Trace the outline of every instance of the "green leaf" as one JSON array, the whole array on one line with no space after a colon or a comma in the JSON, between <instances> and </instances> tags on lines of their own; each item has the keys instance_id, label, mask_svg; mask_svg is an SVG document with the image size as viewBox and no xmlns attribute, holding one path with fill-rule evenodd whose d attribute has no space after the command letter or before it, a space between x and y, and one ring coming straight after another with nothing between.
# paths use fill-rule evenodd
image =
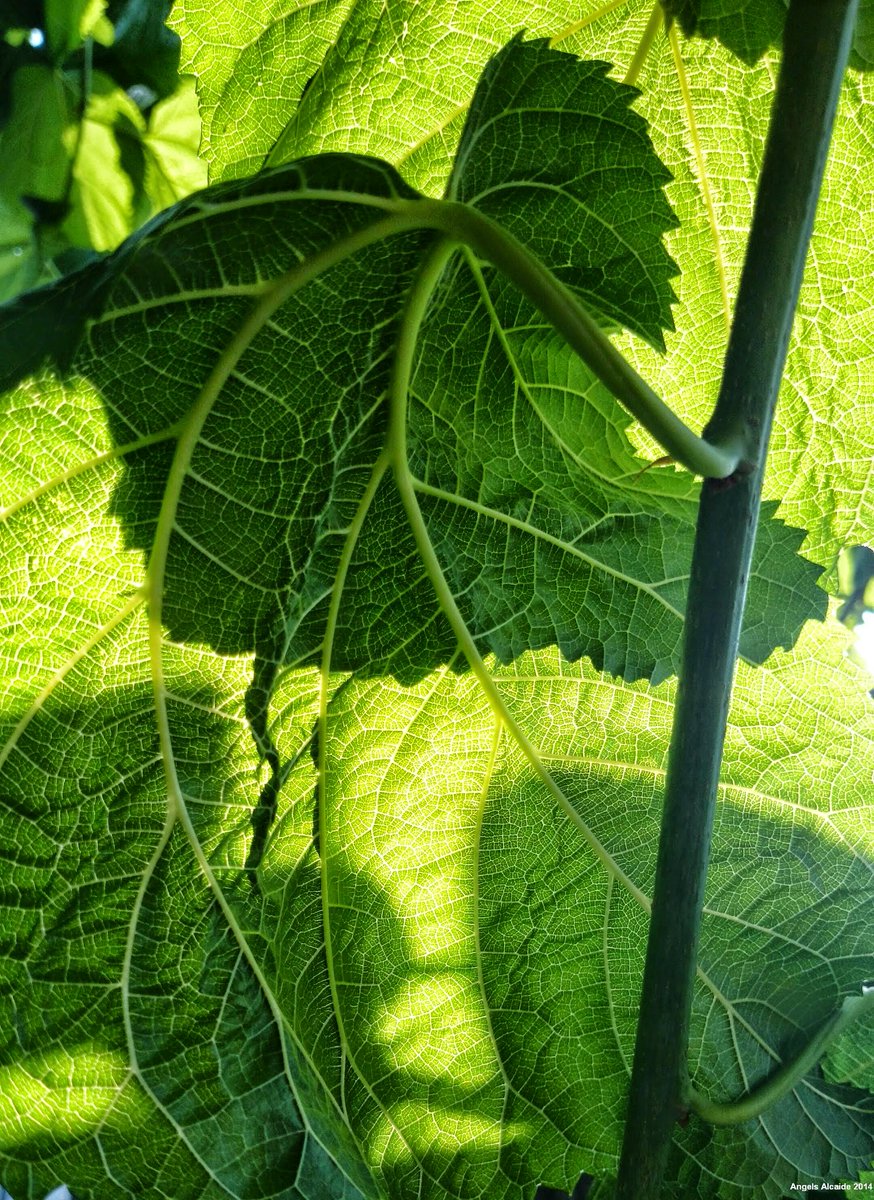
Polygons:
<instances>
[{"instance_id":1,"label":"green leaf","mask_svg":"<svg viewBox=\"0 0 874 1200\"><path fill-rule=\"evenodd\" d=\"M153 106L149 113L148 128L142 143L146 161L144 187L152 212L160 212L188 194L205 186L207 182L206 164L197 156L200 137L200 122L193 79L182 79L176 91Z\"/></svg>"},{"instance_id":2,"label":"green leaf","mask_svg":"<svg viewBox=\"0 0 874 1200\"><path fill-rule=\"evenodd\" d=\"M307 153L338 149L378 155L397 165L405 179L427 195L440 195L445 189L479 69L494 50L522 24L566 49L618 64L617 75L633 62L650 8L632 13L607 5L580 19L578 7L502 4L497 13L477 2L394 5L392 22L365 7L341 27L338 9L296 8L284 19L227 3L205 9L183 0L174 7L173 24L183 39L183 64L196 72L204 127L203 151L215 179ZM867 482L874 424L866 381L874 365L867 329L868 246L874 241L874 203L866 115L872 103L870 78L850 75L833 146L773 440L766 489L788 523L808 530L807 555L831 573L841 546L868 538L874 522ZM639 370L690 424L703 426L715 402L733 296L740 267L775 79L775 63L766 59L752 70L716 43L697 40L681 44L675 28L669 38L655 38L636 84L644 90L636 107L646 116L659 157L674 177L666 192L681 225L666 241L680 272L675 332L668 332L666 358L635 341L621 343ZM225 35L219 47L209 31L219 18ZM645 437L637 442L651 458L662 453ZM868 2L861 7L860 31L874 9Z\"/></svg>"},{"instance_id":3,"label":"green leaf","mask_svg":"<svg viewBox=\"0 0 874 1200\"><path fill-rule=\"evenodd\" d=\"M368 0L349 11L340 5L302 3L240 6L231 0L220 0L206 8L189 0L176 0L170 23L182 39L182 69L196 75L203 125L203 151L213 180L243 176L269 162L273 165L305 155L336 150L371 154L396 164L405 160L404 177L427 195L442 194L473 89L486 62L523 27L529 36L545 36L579 20L579 4L572 0L503 0L498 6L487 0L432 0L424 6L416 0L393 0L390 15L382 4Z\"/></svg>"},{"instance_id":4,"label":"green leaf","mask_svg":"<svg viewBox=\"0 0 874 1200\"><path fill-rule=\"evenodd\" d=\"M617 1167L674 689L630 680L671 674L680 634L696 484L673 470L642 473L617 406L487 263L459 250L438 270L433 230L415 226L416 192L386 164L328 154L190 197L93 267L5 309L0 326L0 367L11 390L0 406L3 616L0 842L11 858L2 880L0 1179L14 1192L37 1197L57 1182L94 1195L530 1200L540 1182L570 1190L582 1170L608 1179ZM869 973L872 714L837 622L796 629L818 607L814 567L796 558L800 536L769 509L763 521L744 648L737 679L704 925L691 1066L697 1087L721 1098L754 1084ZM591 264L572 240L564 281L656 342L670 303L670 261L657 244L668 221L658 168L627 105L630 92L592 67L516 42L487 75L462 146L484 139L484 126L517 120L520 134L488 169L462 162L455 185L516 229L563 153L523 130L519 80L541 89L525 120L566 137L587 170L565 170L565 195L528 234L548 258L580 207L573 182L616 168L605 124L619 136L648 221L629 224L629 195L603 207ZM872 1156L871 1100L815 1075L749 1130L678 1130L671 1188L711 1200L778 1200L794 1184L853 1176ZM704 405L719 340L700 315L717 273L702 259L669 346L699 345L704 363L664 391L686 409ZM615 100L595 139L553 117L571 70L583 93ZM621 234L641 233L631 255L651 268L635 301L611 293ZM813 469L838 479L840 419L796 492L810 508ZM700 218L669 237L684 266L702 243ZM813 420L833 402L821 389L806 397ZM667 373L653 349L634 339L635 354ZM424 314L414 357L410 321L417 304ZM688 170L673 193L691 210ZM294 291L326 253L334 264Z\"/></svg>"},{"instance_id":5,"label":"green leaf","mask_svg":"<svg viewBox=\"0 0 874 1200\"><path fill-rule=\"evenodd\" d=\"M780 44L789 0L660 0L667 17L676 19L685 34L717 39L741 59L751 65L771 48ZM874 4L869 0L861 0L853 45L853 64L857 69L870 70L874 62L872 50L872 27L874 23Z\"/></svg>"},{"instance_id":6,"label":"green leaf","mask_svg":"<svg viewBox=\"0 0 874 1200\"><path fill-rule=\"evenodd\" d=\"M529 42L521 55L517 40L491 59L481 77L457 152L446 195L474 205L524 242L589 304L608 318L640 333L656 346L663 348L662 328L673 328L670 305L676 299L668 281L677 272L661 240L676 221L662 190L670 175L652 154L645 124L630 107L636 92L607 78L609 63L578 63L573 57L549 49L547 42ZM539 113L536 121L525 119L533 107Z\"/></svg>"},{"instance_id":7,"label":"green leaf","mask_svg":"<svg viewBox=\"0 0 874 1200\"><path fill-rule=\"evenodd\" d=\"M4 1029L16 1025L14 1060L1 1067L0 1127L3 1147L0 1162L4 1184L17 1196L43 1195L53 1184L69 1183L77 1194L194 1197L225 1194L319 1200L359 1200L362 1194L338 1166L342 1148L334 1137L331 1160L313 1130L314 1121L299 1116L292 1062L274 1012L238 941L197 868L192 849L180 829L162 824L166 807L161 771L143 764L140 756L156 749L147 677L129 661L127 679L115 694L112 721L129 743L129 763L138 783L120 779L104 758L101 705L74 670L62 691L75 707L53 706L52 726L67 726L56 744L59 753L84 739L91 749L77 757L78 779L55 780L41 842L29 841L30 852L15 881L21 903L48 916L51 931L30 951L28 967L14 958L28 942L33 919L25 915L4 933L13 958L3 965ZM68 838L74 829L78 848L90 858L83 875L66 854L57 873L45 857L52 838ZM17 785L29 786L13 767L6 776L17 799ZM347 1170L365 1173L350 1145ZM195 703L209 696L202 677ZM107 665L101 653L85 669ZM78 788L93 789L83 807ZM130 645L130 628L118 646Z\"/></svg>"},{"instance_id":8,"label":"green leaf","mask_svg":"<svg viewBox=\"0 0 874 1200\"><path fill-rule=\"evenodd\" d=\"M3 157L4 165L0 194L10 203L18 201L23 195L41 201L57 201L64 197L68 178L70 153L65 138L72 121L71 97L60 73L45 65L21 66L12 79L12 113L0 136L0 153Z\"/></svg>"},{"instance_id":9,"label":"green leaf","mask_svg":"<svg viewBox=\"0 0 874 1200\"><path fill-rule=\"evenodd\" d=\"M206 183L206 169L196 155L200 128L192 81L181 81L177 90L151 108L147 121L131 97L101 72L94 72L91 90L78 141L70 199L72 210L63 230L73 245L104 251L113 249L144 221Z\"/></svg>"},{"instance_id":10,"label":"green leaf","mask_svg":"<svg viewBox=\"0 0 874 1200\"><path fill-rule=\"evenodd\" d=\"M179 38L166 24L173 0L108 0L108 15L114 26L112 45L96 48L95 63L110 74L125 88L135 84L143 84L153 89L160 99L168 96L177 88L180 49Z\"/></svg>"},{"instance_id":11,"label":"green leaf","mask_svg":"<svg viewBox=\"0 0 874 1200\"><path fill-rule=\"evenodd\" d=\"M422 336L409 409L409 469L421 491L425 523L465 617L486 650L506 661L525 649L557 643L571 660L587 654L612 673L660 680L676 669L695 504L687 480L671 475L663 483L646 475L622 443L625 424L616 407L511 289L469 256L454 264L436 288ZM340 512L357 503L385 439L383 398L392 370L390 345L374 348L370 328L392 327L400 315L412 273L428 243L420 234L413 243L390 242L343 267L343 283L320 283L287 312L291 341L306 341L313 322L321 322L320 371L291 374L282 383L319 447L301 458L297 416L274 430L287 452L278 456L291 494L310 490L314 497L288 528L281 513L268 517L275 484L263 481L261 461L238 461L231 488L237 505L260 493L264 521L238 538L213 525L206 495L195 500L194 558L185 550L169 559L164 613L174 637L241 653L259 646L259 630L288 622L271 611L278 588L288 588L285 603L313 613L295 634L287 629L285 656L305 657L324 635L326 583L338 570L343 541L328 532L339 518L326 503L340 480ZM108 270L126 268L110 304L91 333L87 375L107 394L127 374L142 376L142 317L132 299L149 295L150 322L201 292L196 319L205 331L194 347L184 329L179 343L168 329L164 351L188 367L190 386L208 375L211 347L229 339L225 278L230 270L239 278L241 306L277 268L271 223L246 228L247 210L284 223L295 257L311 255L392 210L394 196L415 197L393 173L372 163L326 156L213 194L205 209L197 199L122 253ZM744 651L759 661L784 639L787 612L800 621L823 610L815 572L795 557L799 535L776 522L763 533ZM599 243L587 238L583 270L563 272L585 294L627 260L630 247L658 241L644 223L638 233L613 220L605 200ZM118 444L173 428L195 396L174 377L150 382L146 408L138 395L136 430L116 403ZM408 670L418 674L446 658L447 642L420 634L422 596L415 594L395 611L392 636L409 645ZM378 570L398 591L419 552L395 501L388 500L395 564ZM252 583L239 593L234 624L217 629L211 610L191 606L191 596L223 589L228 573ZM359 639L371 624L369 600L336 652L341 662L372 658L375 650ZM83 318L105 295L108 271L101 265L80 281ZM529 189L513 184L526 146L520 145L500 186L523 213L530 213ZM599 69L575 72L596 98L613 88L620 102L610 118L617 123L629 90L605 83ZM337 455L331 428L337 386L345 393L343 419L356 433ZM153 534L123 489L117 503L145 549ZM658 294L653 286L638 289L638 324L651 327ZM266 386L281 367L268 341L264 350L251 347ZM540 70L543 48L517 43L507 54ZM662 297L669 298L670 260L644 248L639 258L660 265ZM554 213L547 209L539 248L559 252L547 239ZM233 259L216 261L214 246L234 244ZM599 298L601 308L619 307L606 283ZM485 129L495 118L486 98L478 108ZM572 58L555 54L555 70L574 71ZM486 94L507 60L504 56L485 80ZM611 178L611 164L594 160L592 170ZM249 437L261 441L260 404ZM507 554L519 564L519 575L506 575ZM11 323L9 363L20 335ZM168 272L168 245L181 265ZM509 223L522 224L508 197ZM333 191L342 198L336 206L322 202ZM49 343L60 323L45 324ZM494 412L513 414L512 421L495 421ZM462 161L457 187L468 187ZM629 113L628 122L639 138L639 121Z\"/></svg>"},{"instance_id":12,"label":"green leaf","mask_svg":"<svg viewBox=\"0 0 874 1200\"><path fill-rule=\"evenodd\" d=\"M145 122L133 101L102 72L95 72L87 105L82 121L73 169L73 182L70 192L71 214L64 224L64 232L73 245L103 251L114 249L134 228L134 182L122 167L124 140L136 143L145 131Z\"/></svg>"},{"instance_id":13,"label":"green leaf","mask_svg":"<svg viewBox=\"0 0 874 1200\"><path fill-rule=\"evenodd\" d=\"M206 169L197 155L200 127L192 81L181 81L175 92L152 106L146 119L131 97L102 71L92 71L88 99L82 119L75 121L70 110L69 79L61 72L42 66L22 69L15 78L19 98L14 119L0 135L0 146L13 160L0 189L3 242L0 251L0 295L5 299L63 271L71 246L101 252L113 249L148 218L206 183ZM48 101L62 103L65 123L54 125ZM69 317L61 316L62 325L69 326Z\"/></svg>"},{"instance_id":14,"label":"green leaf","mask_svg":"<svg viewBox=\"0 0 874 1200\"><path fill-rule=\"evenodd\" d=\"M104 15L108 0L46 0L44 18L45 34L53 62L62 63L67 56L81 45L84 38L102 32L101 27L105 24Z\"/></svg>"}]
</instances>

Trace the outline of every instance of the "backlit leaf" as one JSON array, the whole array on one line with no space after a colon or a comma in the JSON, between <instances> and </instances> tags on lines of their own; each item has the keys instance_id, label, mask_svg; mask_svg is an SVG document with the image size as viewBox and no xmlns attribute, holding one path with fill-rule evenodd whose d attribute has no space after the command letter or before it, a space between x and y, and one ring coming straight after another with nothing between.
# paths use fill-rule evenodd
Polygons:
<instances>
[{"instance_id":1,"label":"backlit leaf","mask_svg":"<svg viewBox=\"0 0 874 1200\"><path fill-rule=\"evenodd\" d=\"M35 1200L63 1182L78 1196L531 1200L540 1184L570 1192L585 1171L603 1196L616 1169L635 1028L697 488L682 472L642 469L618 406L491 265L458 248L428 277L437 235L414 220L417 192L446 186L523 237L612 325L677 409L704 413L724 331L700 184L680 143L667 155L679 231L661 194L665 178L625 88L592 64L516 40L491 64L462 135L467 84L381 68L396 97L402 173L373 158L325 153L185 199L99 264L5 308L0 321L0 582L4 628L0 745L0 842L9 863L0 880L0 1179L14 1196ZM857 389L840 406L827 373L847 350L825 314L822 335L796 349L788 386L811 415L810 458L785 466L803 431L782 420L772 487L795 507L764 510L726 749L693 1015L690 1069L697 1086L716 1098L736 1097L761 1078L870 974L873 717L838 622L803 624L825 600L785 513L814 514L817 556L870 502L855 449L868 438ZM324 77L311 83L313 124L262 123L255 87L291 44L266 37L249 54L250 10L180 11L178 27L224 30L200 49L208 147L216 174L241 177L284 128L281 158L301 139L347 140L377 152L393 123L362 120L360 85L391 35L431 49L430 70L474 43L481 6L425 5L402 36L383 5L276 17L270 37L296 36L302 53L286 68L310 72L304 34L331 42L336 128L329 136ZM794 1185L854 1177L871 1158L874 1115L861 1071L814 1073L751 1128L677 1130L669 1189L709 1200L782 1200ZM751 117L724 140L730 164L758 152L770 64L753 78L721 49L694 43L715 78L748 88ZM868 184L838 192L861 118L850 104L851 136L839 149L817 264L840 261L851 238L834 215ZM735 251L748 213L748 169L727 176L718 227ZM629 62L625 13L581 29L605 28L602 57ZM660 147L667 146L674 82L666 72L663 94L645 96ZM247 86L253 105L240 138L224 123ZM670 329L673 264L661 241L666 230L682 300ZM453 17L463 32L447 47L431 36ZM815 485L825 477L845 507L833 513ZM424 313L412 354L408 319L417 302Z\"/></svg>"}]
</instances>

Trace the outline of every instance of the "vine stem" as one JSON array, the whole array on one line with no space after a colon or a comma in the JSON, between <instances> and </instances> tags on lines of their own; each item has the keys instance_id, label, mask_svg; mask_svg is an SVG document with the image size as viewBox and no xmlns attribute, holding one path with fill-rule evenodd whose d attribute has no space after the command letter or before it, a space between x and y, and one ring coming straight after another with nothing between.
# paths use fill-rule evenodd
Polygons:
<instances>
[{"instance_id":1,"label":"vine stem","mask_svg":"<svg viewBox=\"0 0 874 1200\"><path fill-rule=\"evenodd\" d=\"M715 439L741 426L756 438L748 450L757 468L728 486L709 479L702 488L687 605L682 664L670 751L639 1019L616 1200L657 1200L666 1169L675 1120L683 1113L690 1091L686 1061L698 942L714 812L731 687L759 508L764 460L844 71L849 53L858 0L791 0L784 33L784 51L719 397L705 435Z\"/></svg>"}]
</instances>

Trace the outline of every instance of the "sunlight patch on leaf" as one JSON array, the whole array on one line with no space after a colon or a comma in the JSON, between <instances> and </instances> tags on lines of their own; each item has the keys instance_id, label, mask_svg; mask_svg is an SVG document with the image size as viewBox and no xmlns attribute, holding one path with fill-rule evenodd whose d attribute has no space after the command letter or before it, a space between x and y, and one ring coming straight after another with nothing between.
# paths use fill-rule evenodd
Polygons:
<instances>
[{"instance_id":1,"label":"sunlight patch on leaf","mask_svg":"<svg viewBox=\"0 0 874 1200\"><path fill-rule=\"evenodd\" d=\"M101 1128L120 1131L137 1122L148 1108L148 1099L130 1082L128 1060L125 1054L87 1044L44 1052L14 1066L0 1067L0 1149L7 1152L38 1137L55 1136L66 1137L91 1133Z\"/></svg>"}]
</instances>

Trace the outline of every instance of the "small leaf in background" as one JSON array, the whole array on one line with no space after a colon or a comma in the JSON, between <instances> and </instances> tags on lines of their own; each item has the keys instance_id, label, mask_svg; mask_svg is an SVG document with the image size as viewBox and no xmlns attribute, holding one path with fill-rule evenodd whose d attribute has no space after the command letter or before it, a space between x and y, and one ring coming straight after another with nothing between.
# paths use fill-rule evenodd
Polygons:
<instances>
[{"instance_id":1,"label":"small leaf in background","mask_svg":"<svg viewBox=\"0 0 874 1200\"><path fill-rule=\"evenodd\" d=\"M161 99L169 96L178 84L180 45L178 36L166 24L173 0L108 0L107 14L114 26L112 45L95 47L95 65L111 74L124 89L138 83L148 85Z\"/></svg>"},{"instance_id":2,"label":"small leaf in background","mask_svg":"<svg viewBox=\"0 0 874 1200\"><path fill-rule=\"evenodd\" d=\"M17 5L5 10L7 22L32 21L41 41L28 45L28 29L16 27L10 35L16 44L0 41L0 151L5 163L0 188L0 211L9 213L0 238L0 300L55 277L72 263L71 248L110 251L153 214L206 182L206 173L196 154L201 134L190 82L178 78L179 41L164 23L170 5L132 0L48 0L46 7ZM25 220L29 230L26 240L19 236Z\"/></svg>"},{"instance_id":3,"label":"small leaf in background","mask_svg":"<svg viewBox=\"0 0 874 1200\"><path fill-rule=\"evenodd\" d=\"M200 122L193 78L183 78L174 92L154 105L149 111L148 126L141 142L145 159L144 195L148 198L148 215L161 211L192 192L207 185L207 166L198 154L200 135Z\"/></svg>"},{"instance_id":4,"label":"small leaf in background","mask_svg":"<svg viewBox=\"0 0 874 1200\"><path fill-rule=\"evenodd\" d=\"M134 183L125 167L125 142L130 145L129 154L137 154L138 145L146 130L146 123L135 103L105 74L95 71L86 109L79 129L70 195L71 212L62 229L73 245L103 251L114 249L134 229Z\"/></svg>"},{"instance_id":5,"label":"small leaf in background","mask_svg":"<svg viewBox=\"0 0 874 1200\"><path fill-rule=\"evenodd\" d=\"M112 27L105 15L107 0L45 0L43 20L48 52L52 61L61 64L71 52L79 48L88 36L100 42L111 43L113 35Z\"/></svg>"},{"instance_id":6,"label":"small leaf in background","mask_svg":"<svg viewBox=\"0 0 874 1200\"><path fill-rule=\"evenodd\" d=\"M10 205L24 195L44 201L61 201L66 193L72 148L69 138L74 121L73 98L62 76L48 65L23 66L15 73L12 83L12 113L0 134L0 151L4 164L0 184L0 194Z\"/></svg>"},{"instance_id":7,"label":"small leaf in background","mask_svg":"<svg viewBox=\"0 0 874 1200\"><path fill-rule=\"evenodd\" d=\"M199 125L192 81L182 79L174 93L150 106L146 117L131 97L104 74L96 71L78 143L70 200L72 211L62 229L73 245L103 251L112 250L145 220L206 183L206 168L197 156Z\"/></svg>"}]
</instances>

